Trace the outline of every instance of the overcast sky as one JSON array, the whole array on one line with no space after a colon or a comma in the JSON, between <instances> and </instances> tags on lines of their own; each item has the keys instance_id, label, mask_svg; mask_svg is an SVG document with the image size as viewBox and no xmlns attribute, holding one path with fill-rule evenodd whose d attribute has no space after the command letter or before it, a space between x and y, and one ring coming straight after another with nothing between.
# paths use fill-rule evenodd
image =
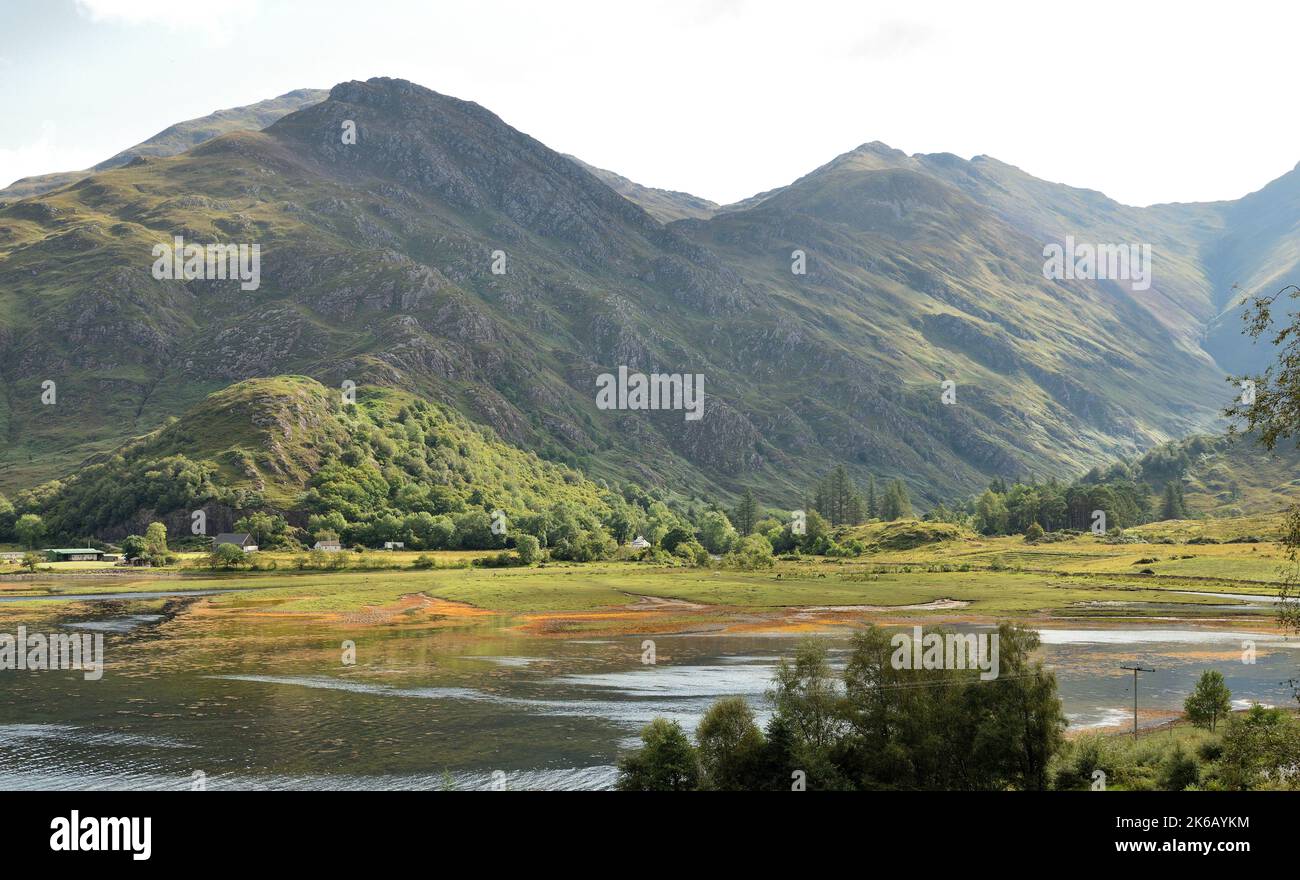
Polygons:
<instances>
[{"instance_id":1,"label":"overcast sky","mask_svg":"<svg viewBox=\"0 0 1300 880\"><path fill-rule=\"evenodd\" d=\"M478 102L544 143L641 182L728 202L783 184L861 143L879 140L905 151L991 155L1043 178L1098 190L1129 204L1235 198L1259 188L1300 162L1300 114L1295 113L1296 51L1300 4L1238 0L1232 4L1137 2L845 2L713 0L662 3L613 0L594 2L400 2L396 0L210 0L0 0L0 187L21 176L90 166L178 121L300 89L383 75L406 78L441 92Z\"/></svg>"}]
</instances>

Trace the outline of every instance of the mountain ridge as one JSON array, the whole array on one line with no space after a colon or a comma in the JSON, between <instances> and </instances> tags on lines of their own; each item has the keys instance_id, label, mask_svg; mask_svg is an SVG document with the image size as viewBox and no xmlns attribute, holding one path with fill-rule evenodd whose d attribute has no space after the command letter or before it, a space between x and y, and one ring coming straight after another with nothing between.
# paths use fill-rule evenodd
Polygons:
<instances>
[{"instance_id":1,"label":"mountain ridge","mask_svg":"<svg viewBox=\"0 0 1300 880\"><path fill-rule=\"evenodd\" d=\"M324 99L280 118L261 132L225 134L174 157L145 160L0 209L0 371L12 387L26 388L53 374L69 382L68 409L41 410L33 395L5 398L0 419L10 446L0 458L0 484L10 489L55 476L232 382L289 373L403 389L459 410L509 442L604 479L633 479L704 497L752 488L771 501L797 507L802 489L837 462L857 476L903 477L921 499L935 501L974 489L993 476L1066 475L1214 425L1231 390L1192 330L1215 292L1194 254L1178 253L1148 299L1113 282L1054 282L1043 278L1041 248L1066 223L1119 240L1144 229L1207 248L1221 221L1217 211L1098 208L1085 224L1037 203L1057 188L994 160L968 161L936 153L914 158L880 144L865 144L745 207L664 222L588 169L511 127L484 108L399 80L337 84ZM179 232L192 241L254 239L262 245L263 287L250 297L235 296L215 281L159 282L148 277L149 248ZM601 412L594 407L594 377L621 365L650 372L701 372L708 376L706 417L696 424L669 413ZM958 406L940 401L940 382L956 381ZM791 272L793 250L807 253L807 274ZM356 145L339 137L346 120L357 123ZM505 253L506 273L490 270L497 249ZM1093 200L1077 195L1066 202L1081 210Z\"/></svg>"},{"instance_id":2,"label":"mountain ridge","mask_svg":"<svg viewBox=\"0 0 1300 880\"><path fill-rule=\"evenodd\" d=\"M173 124L147 139L84 170L48 173L21 178L0 190L0 200L28 198L79 181L93 173L124 165L140 157L165 157L180 153L220 134L249 127L261 128L292 111L325 98L329 92L316 89L296 89L274 98L239 107L220 109L208 115Z\"/></svg>"}]
</instances>

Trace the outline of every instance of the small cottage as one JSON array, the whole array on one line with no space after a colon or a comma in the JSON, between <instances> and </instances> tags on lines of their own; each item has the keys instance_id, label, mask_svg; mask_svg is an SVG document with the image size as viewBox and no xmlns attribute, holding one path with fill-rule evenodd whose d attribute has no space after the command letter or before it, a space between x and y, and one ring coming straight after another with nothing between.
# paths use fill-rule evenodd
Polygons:
<instances>
[{"instance_id":1,"label":"small cottage","mask_svg":"<svg viewBox=\"0 0 1300 880\"><path fill-rule=\"evenodd\" d=\"M333 552L337 552L342 550L341 542L336 540L316 541L312 549Z\"/></svg>"},{"instance_id":2,"label":"small cottage","mask_svg":"<svg viewBox=\"0 0 1300 880\"><path fill-rule=\"evenodd\" d=\"M638 535L630 544L633 549L646 549L651 547L651 543L642 536Z\"/></svg>"},{"instance_id":3,"label":"small cottage","mask_svg":"<svg viewBox=\"0 0 1300 880\"><path fill-rule=\"evenodd\" d=\"M222 544L231 544L239 547L245 552L256 552L259 546L252 542L250 533L223 533L216 536L213 541L214 548Z\"/></svg>"}]
</instances>

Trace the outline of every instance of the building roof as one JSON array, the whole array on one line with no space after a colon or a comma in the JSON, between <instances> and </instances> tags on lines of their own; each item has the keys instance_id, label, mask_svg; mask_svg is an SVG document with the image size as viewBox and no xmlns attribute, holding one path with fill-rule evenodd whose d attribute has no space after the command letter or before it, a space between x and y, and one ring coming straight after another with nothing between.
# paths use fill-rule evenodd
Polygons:
<instances>
[{"instance_id":1,"label":"building roof","mask_svg":"<svg viewBox=\"0 0 1300 880\"><path fill-rule=\"evenodd\" d=\"M230 543L233 544L248 545L252 544L251 533L221 533L214 538L214 544Z\"/></svg>"},{"instance_id":2,"label":"building roof","mask_svg":"<svg viewBox=\"0 0 1300 880\"><path fill-rule=\"evenodd\" d=\"M52 553L66 554L97 553L101 553L106 552L93 548L48 548L43 552Z\"/></svg>"}]
</instances>

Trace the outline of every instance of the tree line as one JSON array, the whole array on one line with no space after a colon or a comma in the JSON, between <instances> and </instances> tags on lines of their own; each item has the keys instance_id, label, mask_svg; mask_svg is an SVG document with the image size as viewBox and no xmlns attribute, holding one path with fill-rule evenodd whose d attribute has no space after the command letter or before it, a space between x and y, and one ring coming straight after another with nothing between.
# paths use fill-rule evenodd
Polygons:
<instances>
[{"instance_id":1,"label":"tree line","mask_svg":"<svg viewBox=\"0 0 1300 880\"><path fill-rule=\"evenodd\" d=\"M1030 656L1039 643L1034 631L1007 624L1000 626L1000 675L984 682L974 670L899 670L891 660L895 650L886 631L873 627L854 636L848 661L839 677L833 672L824 643L813 638L800 644L792 659L780 661L768 697L773 715L761 729L743 697L717 701L699 722L694 745L677 723L657 718L642 732L642 747L620 759L618 787L623 790L788 790L801 786L817 790L934 790L1043 789L1049 786L1049 762L1062 743L1064 724L1054 675Z\"/></svg>"}]
</instances>

